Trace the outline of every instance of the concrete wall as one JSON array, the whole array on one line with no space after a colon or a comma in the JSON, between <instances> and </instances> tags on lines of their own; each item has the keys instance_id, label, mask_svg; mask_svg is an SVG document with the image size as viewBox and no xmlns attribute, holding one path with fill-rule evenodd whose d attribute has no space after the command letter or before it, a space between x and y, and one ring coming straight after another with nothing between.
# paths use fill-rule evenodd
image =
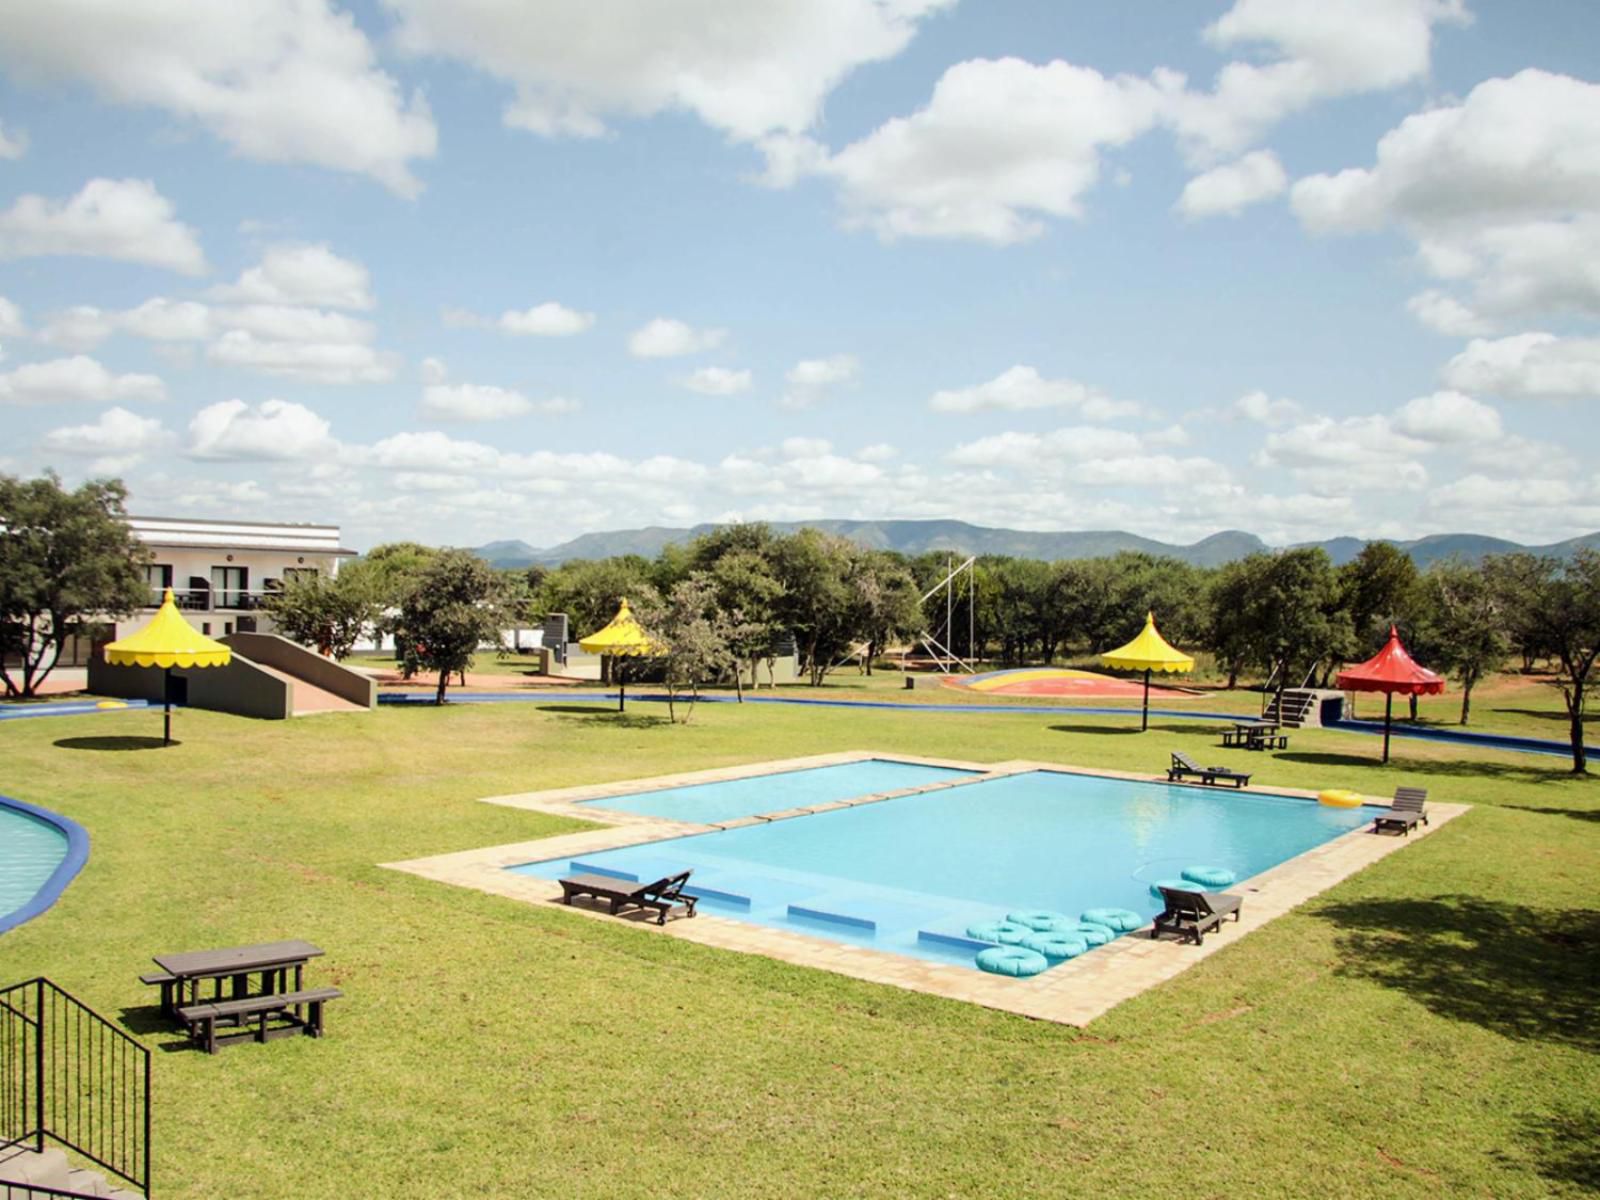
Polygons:
<instances>
[{"instance_id":1,"label":"concrete wall","mask_svg":"<svg viewBox=\"0 0 1600 1200\"><path fill-rule=\"evenodd\" d=\"M174 669L172 675L187 680L187 706L266 719L287 719L292 716L292 685L263 670L253 662L235 653L229 664L223 667ZM90 661L88 669L88 691L97 695L150 700L159 704L164 698L164 672L159 668L127 667L108 664L99 656Z\"/></svg>"},{"instance_id":2,"label":"concrete wall","mask_svg":"<svg viewBox=\"0 0 1600 1200\"><path fill-rule=\"evenodd\" d=\"M279 635L256 633L235 633L219 639L240 654L305 681L352 703L373 709L377 703L377 683L373 678L343 666Z\"/></svg>"}]
</instances>

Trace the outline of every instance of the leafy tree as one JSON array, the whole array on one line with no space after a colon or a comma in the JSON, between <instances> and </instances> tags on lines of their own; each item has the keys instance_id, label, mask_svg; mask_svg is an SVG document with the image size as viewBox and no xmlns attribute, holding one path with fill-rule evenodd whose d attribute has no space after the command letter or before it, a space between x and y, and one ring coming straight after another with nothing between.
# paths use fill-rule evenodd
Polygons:
<instances>
[{"instance_id":1,"label":"leafy tree","mask_svg":"<svg viewBox=\"0 0 1600 1200\"><path fill-rule=\"evenodd\" d=\"M376 545L366 554L341 568L339 577L349 582L353 578L360 579L371 595L377 610L372 622L375 639L381 644L382 638L393 635L396 646L396 657L405 678L411 677L421 668L413 653L409 653L399 627L401 607L425 570L442 551L410 540Z\"/></svg>"},{"instance_id":2,"label":"leafy tree","mask_svg":"<svg viewBox=\"0 0 1600 1200\"><path fill-rule=\"evenodd\" d=\"M345 658L366 629L375 623L384 609L376 588L378 581L373 572L347 569L336 576L303 576L293 579L279 592L268 597L264 606L277 627L292 640L317 648L318 652L336 659Z\"/></svg>"},{"instance_id":3,"label":"leafy tree","mask_svg":"<svg viewBox=\"0 0 1600 1200\"><path fill-rule=\"evenodd\" d=\"M1372 654L1382 647L1391 624L1408 630L1416 615L1420 598L1418 570L1410 556L1390 542L1372 541L1366 544L1356 557L1339 569L1340 586L1359 648Z\"/></svg>"},{"instance_id":4,"label":"leafy tree","mask_svg":"<svg viewBox=\"0 0 1600 1200\"><path fill-rule=\"evenodd\" d=\"M708 576L714 589L717 606L729 617L729 647L739 661L733 672L737 695L742 703L742 663L748 663L752 688L756 686L756 666L762 658L771 660L778 632L777 615L784 591L770 561L759 551L752 549L735 549L716 558L708 571L696 573Z\"/></svg>"},{"instance_id":5,"label":"leafy tree","mask_svg":"<svg viewBox=\"0 0 1600 1200\"><path fill-rule=\"evenodd\" d=\"M1574 773L1586 773L1584 734L1585 708L1595 662L1600 653L1600 553L1587 548L1578 550L1568 562L1525 554L1508 555L1487 564L1491 579L1496 580L1501 595L1519 608L1512 626L1521 630L1529 643L1543 648L1559 665L1555 683L1561 691L1567 708Z\"/></svg>"},{"instance_id":6,"label":"leafy tree","mask_svg":"<svg viewBox=\"0 0 1600 1200\"><path fill-rule=\"evenodd\" d=\"M630 555L598 560L576 560L565 563L549 572L534 602L535 609L547 613L566 612L574 636L583 636L600 629L614 617L622 599L638 602L645 594L654 594L651 564L639 556Z\"/></svg>"},{"instance_id":7,"label":"leafy tree","mask_svg":"<svg viewBox=\"0 0 1600 1200\"><path fill-rule=\"evenodd\" d=\"M126 524L126 490L119 480L88 481L70 493L62 488L59 478L52 473L31 481L0 475L0 676L8 696L33 696L55 666L67 639L88 620L126 617L148 601L149 593L144 568L150 557Z\"/></svg>"},{"instance_id":8,"label":"leafy tree","mask_svg":"<svg viewBox=\"0 0 1600 1200\"><path fill-rule=\"evenodd\" d=\"M776 574L785 589L779 607L779 618L794 632L812 687L819 687L841 653L847 651L856 639L855 594L847 581L856 547L847 540L809 527L779 540L774 551Z\"/></svg>"},{"instance_id":9,"label":"leafy tree","mask_svg":"<svg viewBox=\"0 0 1600 1200\"><path fill-rule=\"evenodd\" d=\"M1211 577L1206 593L1208 620L1202 642L1212 649L1218 666L1227 673L1227 688L1235 689L1241 671L1249 665L1256 650L1250 605L1260 576L1265 572L1267 556L1255 555L1250 558L1225 564Z\"/></svg>"},{"instance_id":10,"label":"leafy tree","mask_svg":"<svg viewBox=\"0 0 1600 1200\"><path fill-rule=\"evenodd\" d=\"M889 643L915 634L923 628L920 594L913 576L901 557L885 551L858 550L849 566L847 582L854 595L856 640L865 641L864 672L870 676L873 660Z\"/></svg>"},{"instance_id":11,"label":"leafy tree","mask_svg":"<svg viewBox=\"0 0 1600 1200\"><path fill-rule=\"evenodd\" d=\"M498 641L503 623L496 573L482 560L463 550L447 550L435 555L401 605L400 629L420 668L439 671L436 702L443 705L450 674L467 670L479 645Z\"/></svg>"},{"instance_id":12,"label":"leafy tree","mask_svg":"<svg viewBox=\"0 0 1600 1200\"><path fill-rule=\"evenodd\" d=\"M1349 651L1352 639L1349 618L1342 605L1338 581L1328 556L1319 546L1250 556L1244 562L1252 585L1243 611L1246 647L1252 661L1267 668L1276 678L1279 701L1292 676L1326 661L1335 662Z\"/></svg>"},{"instance_id":13,"label":"leafy tree","mask_svg":"<svg viewBox=\"0 0 1600 1200\"><path fill-rule=\"evenodd\" d=\"M1544 639L1546 631L1537 618L1538 592L1542 582L1554 569L1551 561L1523 551L1484 558L1481 567L1490 588L1498 601L1513 649L1521 657L1523 673L1532 673L1538 660L1549 655L1552 649Z\"/></svg>"},{"instance_id":14,"label":"leafy tree","mask_svg":"<svg viewBox=\"0 0 1600 1200\"><path fill-rule=\"evenodd\" d=\"M658 658L668 696L669 719L676 723L678 702L687 692L688 700L682 723L689 724L700 685L738 667L729 637L732 622L728 614L718 607L714 581L708 573L700 572L678 582L663 600L651 599L644 603L637 614L641 625L652 638L665 646L665 654Z\"/></svg>"},{"instance_id":15,"label":"leafy tree","mask_svg":"<svg viewBox=\"0 0 1600 1200\"><path fill-rule=\"evenodd\" d=\"M1469 724L1471 689L1486 674L1497 670L1510 652L1510 640L1504 624L1499 599L1482 569L1457 561L1446 561L1435 564L1421 579L1423 602L1418 641L1430 656L1458 678L1463 689L1460 724Z\"/></svg>"}]
</instances>

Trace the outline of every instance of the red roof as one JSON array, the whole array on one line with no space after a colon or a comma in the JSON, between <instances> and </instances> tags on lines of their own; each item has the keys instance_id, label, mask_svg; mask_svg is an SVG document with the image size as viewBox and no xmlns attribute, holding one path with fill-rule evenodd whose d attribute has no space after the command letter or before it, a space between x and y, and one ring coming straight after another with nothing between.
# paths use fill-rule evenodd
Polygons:
<instances>
[{"instance_id":1,"label":"red roof","mask_svg":"<svg viewBox=\"0 0 1600 1200\"><path fill-rule=\"evenodd\" d=\"M1440 675L1417 664L1402 645L1396 629L1392 625L1389 638L1382 650L1370 660L1339 673L1335 682L1340 689L1405 694L1436 694L1444 692L1445 682Z\"/></svg>"}]
</instances>

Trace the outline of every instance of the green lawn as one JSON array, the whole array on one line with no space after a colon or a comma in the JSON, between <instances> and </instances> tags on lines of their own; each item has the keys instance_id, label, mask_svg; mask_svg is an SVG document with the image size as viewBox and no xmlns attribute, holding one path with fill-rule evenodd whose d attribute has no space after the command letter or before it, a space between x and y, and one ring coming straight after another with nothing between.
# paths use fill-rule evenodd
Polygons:
<instances>
[{"instance_id":1,"label":"green lawn","mask_svg":"<svg viewBox=\"0 0 1600 1200\"><path fill-rule=\"evenodd\" d=\"M1600 977L1600 783L1567 777L1564 761L1398 741L1390 769L1377 766L1377 739L1303 731L1285 753L1243 756L1262 783L1389 793L1400 780L1427 783L1436 799L1475 803L1476 810L1079 1032L427 882L374 864L568 831L571 822L473 802L480 796L853 748L989 760L1023 757L1154 772L1176 748L1216 757L1214 731L1183 721L1133 733L1126 717L853 711L775 706L704 705L684 728L641 703L624 717L552 698L548 705L451 706L264 723L193 711L178 715L179 747L144 749L160 714L136 712L0 724L0 791L72 815L95 839L89 866L52 911L0 939L0 979L43 973L173 1053L157 1053L156 1194L160 1197L534 1196L817 1197L852 1196L1507 1197L1592 1194L1600 1184L1600 1027L1592 1016ZM327 948L309 976L347 992L329 1011L330 1037L231 1047L215 1058L178 1048L135 979L153 952L303 936Z\"/></svg>"}]
</instances>

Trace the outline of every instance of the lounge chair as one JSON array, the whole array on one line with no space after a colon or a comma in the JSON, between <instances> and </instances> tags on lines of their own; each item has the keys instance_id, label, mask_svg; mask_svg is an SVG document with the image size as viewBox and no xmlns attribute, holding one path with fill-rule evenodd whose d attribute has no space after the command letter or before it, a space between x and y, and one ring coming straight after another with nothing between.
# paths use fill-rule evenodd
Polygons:
<instances>
[{"instance_id":1,"label":"lounge chair","mask_svg":"<svg viewBox=\"0 0 1600 1200\"><path fill-rule=\"evenodd\" d=\"M1173 751L1168 772L1168 782L1181 782L1185 777L1196 776L1203 785L1219 785L1224 782L1230 783L1238 789L1248 785L1251 775L1230 770L1226 767L1215 766L1201 767L1185 754Z\"/></svg>"},{"instance_id":2,"label":"lounge chair","mask_svg":"<svg viewBox=\"0 0 1600 1200\"><path fill-rule=\"evenodd\" d=\"M587 874L559 879L564 903L570 905L575 897L586 896L609 902L611 915L617 915L628 907L655 911L658 915L657 924L664 925L669 914L676 909L686 909L688 917L693 917L699 897L681 891L692 872L685 871L680 874L643 884L604 875Z\"/></svg>"},{"instance_id":3,"label":"lounge chair","mask_svg":"<svg viewBox=\"0 0 1600 1200\"><path fill-rule=\"evenodd\" d=\"M1419 820L1424 824L1429 824L1425 809L1427 788L1401 787L1396 789L1390 811L1375 817L1374 832L1390 829L1398 830L1408 836Z\"/></svg>"},{"instance_id":4,"label":"lounge chair","mask_svg":"<svg viewBox=\"0 0 1600 1200\"><path fill-rule=\"evenodd\" d=\"M1181 937L1192 936L1197 945L1202 944L1204 932L1219 927L1224 917L1231 915L1239 921L1243 897L1234 894L1216 893L1161 887L1160 891L1165 905L1164 911L1155 918L1151 936L1154 940L1163 931L1177 932Z\"/></svg>"}]
</instances>

